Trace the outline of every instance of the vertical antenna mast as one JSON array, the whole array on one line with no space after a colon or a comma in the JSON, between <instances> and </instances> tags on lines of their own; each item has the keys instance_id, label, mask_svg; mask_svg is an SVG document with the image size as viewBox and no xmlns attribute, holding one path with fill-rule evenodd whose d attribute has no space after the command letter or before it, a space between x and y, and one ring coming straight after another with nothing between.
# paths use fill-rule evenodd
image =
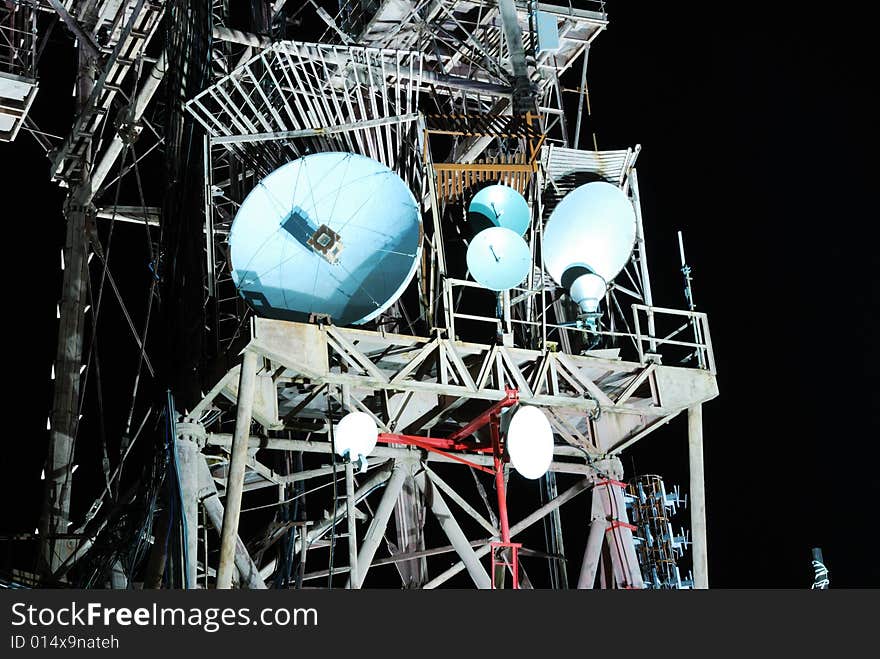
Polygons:
<instances>
[{"instance_id":1,"label":"vertical antenna mast","mask_svg":"<svg viewBox=\"0 0 880 659\"><path fill-rule=\"evenodd\" d=\"M694 311L695 305L693 300L691 269L689 265L687 265L684 251L682 231L678 230L678 239L681 263L681 271L685 280L685 297L690 311Z\"/></svg>"},{"instance_id":2,"label":"vertical antenna mast","mask_svg":"<svg viewBox=\"0 0 880 659\"><path fill-rule=\"evenodd\" d=\"M678 237L681 265L681 271L684 277L685 284L684 291L687 304L690 311L695 311L695 306L693 296L691 270L690 266L687 264L684 249L682 231L678 230ZM694 341L698 346L702 344L702 334L700 326L696 319L693 316L690 321L694 332ZM703 352L697 347L696 347L692 356L696 356L700 369L705 367Z\"/></svg>"}]
</instances>

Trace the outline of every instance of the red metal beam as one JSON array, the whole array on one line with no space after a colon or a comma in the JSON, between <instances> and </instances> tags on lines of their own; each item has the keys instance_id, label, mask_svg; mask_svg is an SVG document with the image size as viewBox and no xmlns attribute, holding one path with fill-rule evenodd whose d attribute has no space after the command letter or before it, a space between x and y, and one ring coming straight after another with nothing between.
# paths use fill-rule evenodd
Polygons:
<instances>
[{"instance_id":1,"label":"red metal beam","mask_svg":"<svg viewBox=\"0 0 880 659\"><path fill-rule=\"evenodd\" d=\"M508 517L507 513L506 496L503 468L503 463L500 439L499 419L493 418L490 423L490 432L493 446L496 486L496 491L498 503L500 528L501 532L502 542L507 543L511 542Z\"/></svg>"},{"instance_id":2,"label":"red metal beam","mask_svg":"<svg viewBox=\"0 0 880 659\"><path fill-rule=\"evenodd\" d=\"M501 458L499 418L500 412L518 402L518 389L505 388L505 397L499 401L447 438L434 438L391 433L380 433L377 441L388 444L401 444L413 446L443 455L449 458L498 477L502 464ZM492 452L495 456L495 469L489 468L472 462L449 451L471 451L477 453L485 453ZM486 424L491 424L492 447L476 447L473 442L461 442ZM506 504L502 501L504 497L503 476L499 493L499 507L503 508L504 526L506 528ZM510 541L507 535L505 540Z\"/></svg>"},{"instance_id":3,"label":"red metal beam","mask_svg":"<svg viewBox=\"0 0 880 659\"><path fill-rule=\"evenodd\" d=\"M400 444L413 446L442 455L482 471L492 474L495 478L501 537L501 543L492 543L492 556L493 564L492 585L494 589L495 569L502 564L510 568L513 576L513 588L519 588L518 567L518 550L521 545L511 542L503 468L504 460L501 442L500 423L500 414L503 409L513 406L518 402L518 389L505 388L505 397L490 407L467 424L446 438L433 438L391 433L380 433L377 441L388 444ZM479 465L448 451L462 451L493 452L493 469ZM461 442L488 423L490 429L491 447L476 448L473 442ZM497 555L503 548L511 552L511 562L499 562Z\"/></svg>"},{"instance_id":4,"label":"red metal beam","mask_svg":"<svg viewBox=\"0 0 880 659\"><path fill-rule=\"evenodd\" d=\"M402 444L414 446L432 452L445 456L453 460L467 465L475 469L491 474L495 475L495 470L468 460L454 453L447 452L437 446L443 445L450 440L438 439L388 433L380 433L378 437L379 442L390 444Z\"/></svg>"},{"instance_id":5,"label":"red metal beam","mask_svg":"<svg viewBox=\"0 0 880 659\"><path fill-rule=\"evenodd\" d=\"M505 398L499 401L460 429L449 436L449 439L455 441L463 439L470 436L476 431L488 423L494 415L499 414L502 410L515 404L518 402L518 389L505 388Z\"/></svg>"}]
</instances>

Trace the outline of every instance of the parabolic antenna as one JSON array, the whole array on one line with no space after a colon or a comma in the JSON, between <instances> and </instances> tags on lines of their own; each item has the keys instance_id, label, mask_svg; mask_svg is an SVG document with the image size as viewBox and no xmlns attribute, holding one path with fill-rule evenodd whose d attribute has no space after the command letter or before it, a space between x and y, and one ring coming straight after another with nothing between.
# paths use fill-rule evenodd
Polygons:
<instances>
[{"instance_id":1,"label":"parabolic antenna","mask_svg":"<svg viewBox=\"0 0 880 659\"><path fill-rule=\"evenodd\" d=\"M507 431L506 443L511 462L515 469L524 477L530 479L536 479L542 477L550 467L553 456L553 432L549 422L541 409L531 406L524 406L515 412Z\"/></svg>"},{"instance_id":2,"label":"parabolic antenna","mask_svg":"<svg viewBox=\"0 0 880 659\"><path fill-rule=\"evenodd\" d=\"M344 416L335 427L334 434L334 441L336 453L343 457L347 454L353 458L357 456L365 457L371 453L377 444L378 430L376 423L370 415L364 412L354 411Z\"/></svg>"},{"instance_id":3,"label":"parabolic antenna","mask_svg":"<svg viewBox=\"0 0 880 659\"><path fill-rule=\"evenodd\" d=\"M502 227L492 227L482 231L473 238L468 247L466 258L469 271L475 280L485 288L496 291L507 290L520 284L528 273L531 266L531 254L528 246L521 236L509 229Z\"/></svg>"},{"instance_id":4,"label":"parabolic antenna","mask_svg":"<svg viewBox=\"0 0 880 659\"><path fill-rule=\"evenodd\" d=\"M508 186L496 184L488 186L478 191L472 199L468 208L469 220L475 232L494 226L500 226L511 230L523 237L528 228L530 220L530 211L527 201L518 191Z\"/></svg>"},{"instance_id":5,"label":"parabolic antenna","mask_svg":"<svg viewBox=\"0 0 880 659\"><path fill-rule=\"evenodd\" d=\"M309 155L281 166L266 177L250 192L236 215L229 236L234 280L241 294L261 316L289 320L306 320L310 314L327 314L339 325L364 323L376 317L400 296L416 272L421 245L421 221L415 200L406 183L382 163L353 153L328 152Z\"/></svg>"},{"instance_id":6,"label":"parabolic antenna","mask_svg":"<svg viewBox=\"0 0 880 659\"><path fill-rule=\"evenodd\" d=\"M542 247L544 264L553 279L570 290L573 298L585 312L595 311L607 285L623 268L629 260L634 247L636 232L636 222L633 206L624 192L614 185L604 182L591 182L577 188L563 198L551 215L544 230Z\"/></svg>"}]
</instances>

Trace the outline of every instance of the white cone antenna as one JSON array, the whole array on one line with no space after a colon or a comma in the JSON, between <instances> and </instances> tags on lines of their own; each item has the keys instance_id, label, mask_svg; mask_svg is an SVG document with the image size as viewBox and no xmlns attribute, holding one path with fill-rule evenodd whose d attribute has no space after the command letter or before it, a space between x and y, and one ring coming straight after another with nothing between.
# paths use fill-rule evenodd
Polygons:
<instances>
[{"instance_id":1,"label":"white cone antenna","mask_svg":"<svg viewBox=\"0 0 880 659\"><path fill-rule=\"evenodd\" d=\"M604 182L592 182L577 188L563 198L548 220L543 235L543 260L548 272L555 281L569 290L573 299L584 313L595 313L608 285L620 272L629 260L633 251L636 237L636 219L632 204L624 192L614 185Z\"/></svg>"}]
</instances>

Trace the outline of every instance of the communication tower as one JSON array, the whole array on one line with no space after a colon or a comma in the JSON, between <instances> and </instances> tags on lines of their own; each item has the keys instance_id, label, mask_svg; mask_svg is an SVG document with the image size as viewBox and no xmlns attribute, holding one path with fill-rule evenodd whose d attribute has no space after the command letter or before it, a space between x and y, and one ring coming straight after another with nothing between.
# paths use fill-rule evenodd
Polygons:
<instances>
[{"instance_id":1,"label":"communication tower","mask_svg":"<svg viewBox=\"0 0 880 659\"><path fill-rule=\"evenodd\" d=\"M77 37L77 110L70 133L49 151L53 179L68 189L64 274L44 510L39 530L41 583L230 588L374 586L396 579L404 588L439 588L463 572L475 587L531 587L530 573L549 560L553 587L645 588L639 525L671 504L654 482L638 481L634 496L661 497L653 514L639 504L630 518L621 453L680 414L688 415L693 586L707 588L701 405L718 394L707 315L654 305L636 166L641 147L602 151L584 133L589 106L587 67L591 46L609 24L604 2L559 3L512 0L357 0L301 3L168 0L12 1L11 55L1 52L0 96L15 93L20 113L0 128L13 139L34 95L35 25L59 21ZM71 515L75 446L102 436L82 415L88 390L110 386L130 393L105 445L103 486L76 496L95 499L84 515ZM121 313L134 356L128 373L110 384L101 379L104 316ZM566 549L563 523L590 527L582 558ZM113 277L135 251L145 264L141 278ZM530 547L518 538L542 521L547 547ZM129 456L142 454L151 434L160 436L141 476ZM525 502L515 481L540 478L536 496ZM590 497L586 512L561 514L561 506Z\"/></svg>"}]
</instances>

